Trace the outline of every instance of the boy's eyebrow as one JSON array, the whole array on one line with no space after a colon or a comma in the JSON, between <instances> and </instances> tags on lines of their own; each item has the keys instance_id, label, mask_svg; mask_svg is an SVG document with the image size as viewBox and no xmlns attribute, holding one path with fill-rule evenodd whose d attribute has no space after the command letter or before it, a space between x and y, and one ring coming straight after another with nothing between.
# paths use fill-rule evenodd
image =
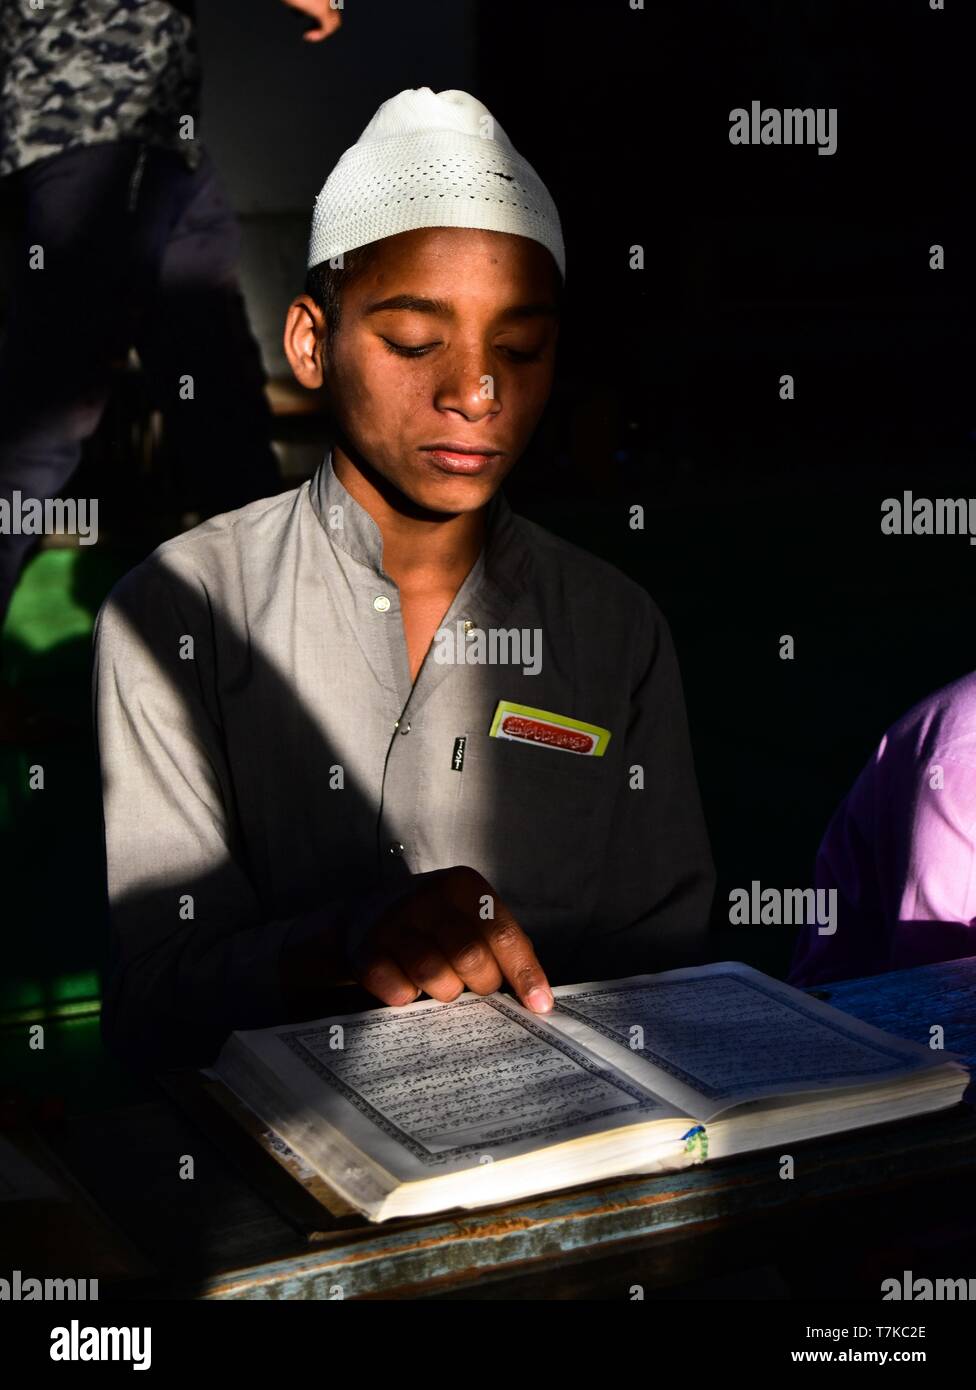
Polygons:
<instances>
[{"instance_id":1,"label":"boy's eyebrow","mask_svg":"<svg viewBox=\"0 0 976 1390\"><path fill-rule=\"evenodd\" d=\"M364 315L393 310L404 310L442 316L449 316L453 310L447 301L419 297L407 294L401 294L368 304L363 311Z\"/></svg>"},{"instance_id":2,"label":"boy's eyebrow","mask_svg":"<svg viewBox=\"0 0 976 1390\"><path fill-rule=\"evenodd\" d=\"M405 294L401 294L367 304L362 312L366 316L380 312L402 310L432 315L450 317L453 313L453 307L448 301L421 297ZM555 304L548 300L520 305L512 306L503 311L500 317L521 319L544 316L558 317L558 310Z\"/></svg>"}]
</instances>

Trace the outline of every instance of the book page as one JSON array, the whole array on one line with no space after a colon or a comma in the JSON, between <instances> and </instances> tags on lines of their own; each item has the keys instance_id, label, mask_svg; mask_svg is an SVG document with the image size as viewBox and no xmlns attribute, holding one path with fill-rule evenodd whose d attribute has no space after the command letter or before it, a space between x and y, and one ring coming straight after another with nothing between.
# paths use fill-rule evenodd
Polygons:
<instances>
[{"instance_id":1,"label":"book page","mask_svg":"<svg viewBox=\"0 0 976 1390\"><path fill-rule=\"evenodd\" d=\"M293 1098L298 1131L320 1116L402 1181L433 1177L619 1127L680 1116L678 1112L636 1079L621 1075L567 1038L540 1025L538 1017L505 996L465 994L450 1003L423 1001L399 1008L381 1008L339 1018L235 1035L273 1072Z\"/></svg>"},{"instance_id":2,"label":"book page","mask_svg":"<svg viewBox=\"0 0 976 1390\"><path fill-rule=\"evenodd\" d=\"M614 981L555 987L556 1009L547 1017L548 1025L609 1060L702 1123L744 1100L843 1087L873 1085L954 1060L953 1054L932 1050L894 1037L735 961Z\"/></svg>"}]
</instances>

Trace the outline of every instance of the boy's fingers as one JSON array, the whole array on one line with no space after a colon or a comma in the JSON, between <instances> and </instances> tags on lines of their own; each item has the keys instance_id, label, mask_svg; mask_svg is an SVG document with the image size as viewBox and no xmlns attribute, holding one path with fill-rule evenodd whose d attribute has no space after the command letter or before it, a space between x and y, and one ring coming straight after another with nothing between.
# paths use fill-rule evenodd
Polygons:
<instances>
[{"instance_id":1,"label":"boy's fingers","mask_svg":"<svg viewBox=\"0 0 976 1390\"><path fill-rule=\"evenodd\" d=\"M357 960L351 963L357 979L362 986L385 1004L395 1006L411 1003L418 997L418 988L402 970L394 958L388 954L374 953L364 958L361 963Z\"/></svg>"},{"instance_id":2,"label":"boy's fingers","mask_svg":"<svg viewBox=\"0 0 976 1390\"><path fill-rule=\"evenodd\" d=\"M481 994L491 993L500 988L503 978L499 965L493 952L481 933L467 915L456 910L441 910L429 930L451 967L467 988Z\"/></svg>"},{"instance_id":3,"label":"boy's fingers","mask_svg":"<svg viewBox=\"0 0 976 1390\"><path fill-rule=\"evenodd\" d=\"M546 976L536 956L530 940L507 910L503 909L485 933L502 972L525 1006L537 1012L549 1012L553 1006L553 999Z\"/></svg>"},{"instance_id":4,"label":"boy's fingers","mask_svg":"<svg viewBox=\"0 0 976 1390\"><path fill-rule=\"evenodd\" d=\"M410 981L433 998L442 1002L448 1002L456 998L464 989L464 983L456 973L435 940L418 932L407 929L400 932L392 949L400 968Z\"/></svg>"}]
</instances>

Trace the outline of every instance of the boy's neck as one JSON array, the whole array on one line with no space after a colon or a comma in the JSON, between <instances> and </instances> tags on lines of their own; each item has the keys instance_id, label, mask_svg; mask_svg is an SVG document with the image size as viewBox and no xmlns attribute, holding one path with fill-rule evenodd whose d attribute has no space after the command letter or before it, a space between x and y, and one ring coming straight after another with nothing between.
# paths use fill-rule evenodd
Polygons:
<instances>
[{"instance_id":1,"label":"boy's neck","mask_svg":"<svg viewBox=\"0 0 976 1390\"><path fill-rule=\"evenodd\" d=\"M455 593L475 563L484 544L487 506L472 512L436 517L432 514L412 515L394 505L389 488L383 492L367 473L357 466L338 445L332 454L334 472L346 490L371 516L379 528L383 542L383 569L404 592L441 590Z\"/></svg>"}]
</instances>

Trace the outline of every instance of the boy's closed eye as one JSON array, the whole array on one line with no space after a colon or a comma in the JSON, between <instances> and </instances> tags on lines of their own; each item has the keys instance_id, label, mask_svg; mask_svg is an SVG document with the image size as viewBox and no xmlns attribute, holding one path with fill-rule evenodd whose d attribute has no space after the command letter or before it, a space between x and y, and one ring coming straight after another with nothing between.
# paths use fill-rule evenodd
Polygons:
<instances>
[{"instance_id":1,"label":"boy's closed eye","mask_svg":"<svg viewBox=\"0 0 976 1390\"><path fill-rule=\"evenodd\" d=\"M441 340L418 344L409 344L395 341L381 334L381 339L388 350L397 355L408 357L423 357L434 349L443 345ZM498 344L495 350L503 354L514 362L528 362L540 360L546 344L531 348L519 348L506 344Z\"/></svg>"}]
</instances>

